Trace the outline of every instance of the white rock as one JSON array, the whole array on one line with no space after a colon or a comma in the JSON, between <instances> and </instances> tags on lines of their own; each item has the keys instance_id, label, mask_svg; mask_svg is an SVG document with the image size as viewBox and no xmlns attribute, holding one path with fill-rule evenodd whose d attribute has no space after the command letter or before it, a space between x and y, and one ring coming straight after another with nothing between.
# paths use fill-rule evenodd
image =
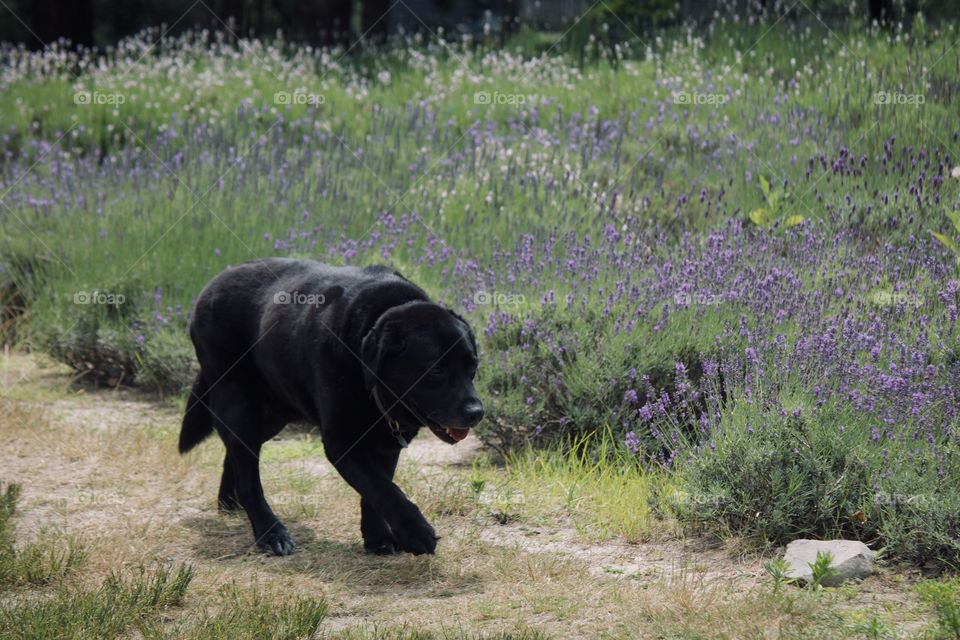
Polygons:
<instances>
[{"instance_id":1,"label":"white rock","mask_svg":"<svg viewBox=\"0 0 960 640\"><path fill-rule=\"evenodd\" d=\"M809 581L812 576L810 564L815 562L818 552L829 552L832 557L831 566L835 573L823 581L823 586L837 586L850 579L862 579L872 574L872 563L875 552L859 541L838 540L822 541L801 539L788 543L784 558L789 566L787 576L802 581Z\"/></svg>"}]
</instances>

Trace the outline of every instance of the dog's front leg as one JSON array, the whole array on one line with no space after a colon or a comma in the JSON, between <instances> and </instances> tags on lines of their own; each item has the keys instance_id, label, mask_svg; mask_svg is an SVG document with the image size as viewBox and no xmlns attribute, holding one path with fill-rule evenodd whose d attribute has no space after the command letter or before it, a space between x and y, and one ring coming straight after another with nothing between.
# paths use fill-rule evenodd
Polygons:
<instances>
[{"instance_id":1,"label":"dog's front leg","mask_svg":"<svg viewBox=\"0 0 960 640\"><path fill-rule=\"evenodd\" d=\"M400 549L387 521L379 514L368 499L361 498L361 530L365 551L379 555L390 555L398 553ZM389 449L370 453L376 457L377 463L384 471L388 478L392 480L397 466L400 449Z\"/></svg>"},{"instance_id":2,"label":"dog's front leg","mask_svg":"<svg viewBox=\"0 0 960 640\"><path fill-rule=\"evenodd\" d=\"M367 505L386 522L400 550L418 554L433 554L436 547L437 537L433 528L424 517L417 506L410 501L403 492L392 480L392 472L384 466L377 456L359 446L338 455L330 455L330 459L342 477L360 494L362 503ZM332 454L337 450L328 448L328 453Z\"/></svg>"}]
</instances>

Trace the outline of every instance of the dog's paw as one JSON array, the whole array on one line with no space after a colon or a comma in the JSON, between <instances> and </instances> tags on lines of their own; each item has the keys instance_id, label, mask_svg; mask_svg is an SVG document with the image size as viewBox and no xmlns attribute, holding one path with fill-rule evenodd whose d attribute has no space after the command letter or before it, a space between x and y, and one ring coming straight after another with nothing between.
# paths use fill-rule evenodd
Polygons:
<instances>
[{"instance_id":1,"label":"dog's paw","mask_svg":"<svg viewBox=\"0 0 960 640\"><path fill-rule=\"evenodd\" d=\"M396 542L392 538L376 541L364 542L364 550L368 553L378 555L393 555L399 553L400 550Z\"/></svg>"},{"instance_id":2,"label":"dog's paw","mask_svg":"<svg viewBox=\"0 0 960 640\"><path fill-rule=\"evenodd\" d=\"M286 528L279 524L275 526L256 538L256 543L259 548L267 553L279 556L284 556L292 554L295 550L295 546L292 538Z\"/></svg>"},{"instance_id":3,"label":"dog's paw","mask_svg":"<svg viewBox=\"0 0 960 640\"><path fill-rule=\"evenodd\" d=\"M417 555L434 553L436 548L438 538L432 526L421 516L419 521L408 522L394 530L394 536L401 550Z\"/></svg>"}]
</instances>

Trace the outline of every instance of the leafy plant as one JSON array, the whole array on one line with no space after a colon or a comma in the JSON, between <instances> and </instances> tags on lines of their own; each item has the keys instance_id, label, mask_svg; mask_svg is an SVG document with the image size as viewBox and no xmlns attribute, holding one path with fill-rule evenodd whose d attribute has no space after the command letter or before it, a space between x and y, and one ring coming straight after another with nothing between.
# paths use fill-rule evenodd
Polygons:
<instances>
[{"instance_id":1,"label":"leafy plant","mask_svg":"<svg viewBox=\"0 0 960 640\"><path fill-rule=\"evenodd\" d=\"M933 606L937 619L938 632L936 637L946 639L960 639L960 580L954 579L946 581L928 581L917 585L917 591L922 600Z\"/></svg>"},{"instance_id":2,"label":"leafy plant","mask_svg":"<svg viewBox=\"0 0 960 640\"><path fill-rule=\"evenodd\" d=\"M836 570L832 565L833 561L833 557L830 552L818 551L815 561L807 564L811 569L812 575L809 584L809 589L816 590L822 589L824 581L837 574Z\"/></svg>"},{"instance_id":3,"label":"leafy plant","mask_svg":"<svg viewBox=\"0 0 960 640\"><path fill-rule=\"evenodd\" d=\"M930 232L936 240L950 251L955 256L958 273L960 273L960 248L954 238L939 232L931 230ZM960 212L948 210L944 213L952 223L955 231L955 235L960 235Z\"/></svg>"},{"instance_id":4,"label":"leafy plant","mask_svg":"<svg viewBox=\"0 0 960 640\"><path fill-rule=\"evenodd\" d=\"M759 227L768 228L772 227L785 215L786 204L791 200L791 194L785 188L771 189L770 181L762 175L758 175L758 181L767 206L755 209L749 213L749 220ZM786 217L783 221L786 227L792 227L801 224L805 221L805 217L794 214Z\"/></svg>"},{"instance_id":5,"label":"leafy plant","mask_svg":"<svg viewBox=\"0 0 960 640\"><path fill-rule=\"evenodd\" d=\"M475 476L471 477L470 484L473 495L475 500L479 500L485 486L485 479Z\"/></svg>"},{"instance_id":6,"label":"leafy plant","mask_svg":"<svg viewBox=\"0 0 960 640\"><path fill-rule=\"evenodd\" d=\"M876 615L872 615L865 621L857 624L853 626L853 631L863 635L872 640L877 640L884 638L891 637L893 632L887 624Z\"/></svg>"},{"instance_id":7,"label":"leafy plant","mask_svg":"<svg viewBox=\"0 0 960 640\"><path fill-rule=\"evenodd\" d=\"M774 593L778 593L782 585L791 583L795 580L787 576L789 566L785 559L779 557L779 559L767 561L763 564L765 571L773 578L773 589Z\"/></svg>"}]
</instances>

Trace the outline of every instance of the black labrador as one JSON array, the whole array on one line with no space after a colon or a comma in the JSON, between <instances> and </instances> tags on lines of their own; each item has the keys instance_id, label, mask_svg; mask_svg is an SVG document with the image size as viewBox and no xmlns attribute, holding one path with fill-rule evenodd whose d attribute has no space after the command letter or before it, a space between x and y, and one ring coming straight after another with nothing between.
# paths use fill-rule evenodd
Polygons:
<instances>
[{"instance_id":1,"label":"black labrador","mask_svg":"<svg viewBox=\"0 0 960 640\"><path fill-rule=\"evenodd\" d=\"M435 552L437 537L432 526L392 480L400 452L424 424L445 443L460 442L483 416L483 407L472 383L479 363L474 335L465 319L430 300L423 290L388 267L336 267L309 260L267 259L231 267L212 280L199 296L189 330L201 368L188 400L179 441L180 453L187 452L216 430L227 448L217 503L222 510L244 509L250 519L257 545L267 552L285 556L295 550L290 534L266 503L259 475L260 446L294 420L318 424L326 454L339 473L361 495L361 532L366 550L378 554Z\"/></svg>"}]
</instances>

